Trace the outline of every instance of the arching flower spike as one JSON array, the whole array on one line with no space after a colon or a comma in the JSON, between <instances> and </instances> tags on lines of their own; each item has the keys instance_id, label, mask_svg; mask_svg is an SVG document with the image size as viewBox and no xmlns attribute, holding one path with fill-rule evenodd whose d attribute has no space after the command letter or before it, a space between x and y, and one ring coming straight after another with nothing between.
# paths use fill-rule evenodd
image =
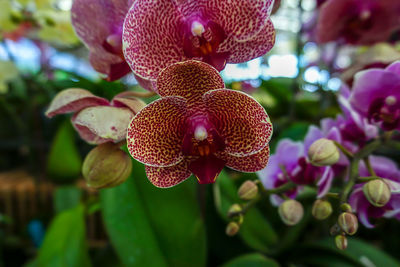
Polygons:
<instances>
[{"instance_id":1,"label":"arching flower spike","mask_svg":"<svg viewBox=\"0 0 400 267\"><path fill-rule=\"evenodd\" d=\"M271 49L275 40L275 30L269 17L273 4L273 0L237 0L233 1L229 0L137 0L129 11L124 23L123 38L123 45L125 58L135 74L143 78L154 81L161 70L174 63L190 59L200 60L210 64L220 71L224 68L226 63L237 63L244 62L263 55Z\"/></svg>"},{"instance_id":2,"label":"arching flower spike","mask_svg":"<svg viewBox=\"0 0 400 267\"><path fill-rule=\"evenodd\" d=\"M253 172L260 170L266 166L269 156L269 149L268 145L272 132L272 125L264 108L251 97L244 93L224 88L224 82L216 69L205 63L198 61L191 60L184 62L173 64L162 71L157 80L157 87L161 98L153 102L141 110L132 120L128 128L127 141L129 151L133 158L145 164L147 176L156 187L171 187L185 180L193 173L201 184L213 183L220 172L225 165L238 171Z\"/></svg>"}]
</instances>

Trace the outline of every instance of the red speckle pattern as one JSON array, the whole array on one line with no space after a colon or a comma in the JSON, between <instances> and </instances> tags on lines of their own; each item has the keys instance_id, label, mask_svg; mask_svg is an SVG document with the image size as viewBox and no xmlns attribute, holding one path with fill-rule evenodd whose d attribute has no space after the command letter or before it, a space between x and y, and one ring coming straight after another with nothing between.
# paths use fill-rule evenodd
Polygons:
<instances>
[{"instance_id":1,"label":"red speckle pattern","mask_svg":"<svg viewBox=\"0 0 400 267\"><path fill-rule=\"evenodd\" d=\"M272 49L275 42L275 31L272 23L269 19L263 29L256 35L252 38L245 42L239 42L232 38L227 38L220 46L217 52L227 51L231 52L227 60L230 63L238 63L245 62L250 60L261 56L265 54Z\"/></svg>"},{"instance_id":2,"label":"red speckle pattern","mask_svg":"<svg viewBox=\"0 0 400 267\"><path fill-rule=\"evenodd\" d=\"M204 100L206 103L208 112L211 116L213 122L221 136L225 141L226 146L225 151L233 155L242 157L256 153L265 147L268 143L272 134L272 125L266 112L262 106L252 97L244 93L228 89L219 89L207 92L204 96Z\"/></svg>"},{"instance_id":3,"label":"red speckle pattern","mask_svg":"<svg viewBox=\"0 0 400 267\"><path fill-rule=\"evenodd\" d=\"M265 53L271 49L274 42L274 29L269 18L273 0L141 0L136 0L125 19L123 33L123 48L125 58L135 74L144 79L155 80L161 70L174 63L191 59L202 60L219 67L224 68L226 56L231 55L225 63L235 63L248 61ZM189 58L184 49L185 35L190 34L190 23L198 18L206 24L211 22L217 25L224 33L224 41L215 48L215 52L202 58L198 57Z\"/></svg>"},{"instance_id":4,"label":"red speckle pattern","mask_svg":"<svg viewBox=\"0 0 400 267\"><path fill-rule=\"evenodd\" d=\"M188 161L184 160L177 164L171 167L153 167L146 165L145 167L147 176L151 183L156 186L162 188L166 188L174 186L182 182L190 177L191 173L188 169Z\"/></svg>"},{"instance_id":5,"label":"red speckle pattern","mask_svg":"<svg viewBox=\"0 0 400 267\"><path fill-rule=\"evenodd\" d=\"M128 149L132 157L145 164L156 167L165 167L175 165L183 159L182 148L182 141L184 133L182 129L186 116L186 102L184 98L178 97L166 97L155 101L148 105L135 116L128 127L127 136Z\"/></svg>"},{"instance_id":6,"label":"red speckle pattern","mask_svg":"<svg viewBox=\"0 0 400 267\"><path fill-rule=\"evenodd\" d=\"M208 64L194 60L172 65L162 72L157 81L157 86L162 97L142 109L132 120L128 129L127 141L129 151L134 158L147 165L146 169L149 180L158 187L169 187L181 182L190 176L191 170L196 170L201 177L201 183L212 183L225 163L229 167L238 170L251 172L260 170L265 167L268 161L269 152L268 143L272 134L272 125L263 107L247 94L229 89L217 89L224 85L216 70ZM208 136L207 141L193 142L193 130L199 125L203 125L207 130ZM200 151L199 147L200 142L204 145ZM184 142L189 149L184 150ZM221 162L220 166L211 163ZM214 162L207 160L214 158ZM218 140L213 139L218 136Z\"/></svg>"},{"instance_id":7,"label":"red speckle pattern","mask_svg":"<svg viewBox=\"0 0 400 267\"><path fill-rule=\"evenodd\" d=\"M218 157L226 161L226 166L232 169L243 172L254 172L259 171L265 168L268 163L269 157L269 146L267 146L255 154L248 156L242 157L238 157L230 155L226 153L222 153L218 154Z\"/></svg>"},{"instance_id":8,"label":"red speckle pattern","mask_svg":"<svg viewBox=\"0 0 400 267\"><path fill-rule=\"evenodd\" d=\"M201 103L203 94L210 90L221 88L225 87L223 80L216 69L199 61L190 60L185 62L177 63L163 70L160 74L157 80L157 85L158 91L161 96L183 96L187 101L189 106L196 104Z\"/></svg>"},{"instance_id":9,"label":"red speckle pattern","mask_svg":"<svg viewBox=\"0 0 400 267\"><path fill-rule=\"evenodd\" d=\"M118 33L122 34L121 29L126 14L134 0L74 0L71 10L71 20L76 33L85 45L89 48L90 52L89 58L90 62L96 71L108 75L110 70L110 65L120 63L124 61L119 55L113 54L106 51L102 45L108 36L112 34Z\"/></svg>"},{"instance_id":10,"label":"red speckle pattern","mask_svg":"<svg viewBox=\"0 0 400 267\"><path fill-rule=\"evenodd\" d=\"M178 45L182 42L182 37L179 33L179 24L182 17L174 4L169 0L141 0L135 2L125 18L123 33L123 46L125 58L135 74L142 78L152 80L156 79L159 72L164 68L176 62L185 60L183 47Z\"/></svg>"}]
</instances>

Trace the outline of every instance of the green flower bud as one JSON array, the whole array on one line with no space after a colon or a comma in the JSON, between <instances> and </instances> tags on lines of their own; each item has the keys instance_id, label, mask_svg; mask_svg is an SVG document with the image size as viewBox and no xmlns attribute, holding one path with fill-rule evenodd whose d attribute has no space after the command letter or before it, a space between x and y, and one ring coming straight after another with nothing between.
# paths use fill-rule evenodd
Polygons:
<instances>
[{"instance_id":1,"label":"green flower bud","mask_svg":"<svg viewBox=\"0 0 400 267\"><path fill-rule=\"evenodd\" d=\"M338 150L336 146L333 141L325 138L321 138L321 139L316 140L310 147L308 151L308 157L311 163L312 164L316 166L326 166L335 164L339 159L340 155Z\"/></svg>"},{"instance_id":2,"label":"green flower bud","mask_svg":"<svg viewBox=\"0 0 400 267\"><path fill-rule=\"evenodd\" d=\"M227 225L226 230L226 235L231 236L233 236L237 234L240 228L239 224L235 222L231 222Z\"/></svg>"},{"instance_id":3,"label":"green flower bud","mask_svg":"<svg viewBox=\"0 0 400 267\"><path fill-rule=\"evenodd\" d=\"M349 235L353 235L357 232L358 226L358 220L356 216L352 213L348 212L344 212L340 214L338 218L338 223L342 230Z\"/></svg>"},{"instance_id":4,"label":"green flower bud","mask_svg":"<svg viewBox=\"0 0 400 267\"><path fill-rule=\"evenodd\" d=\"M341 210L344 212L352 212L352 206L351 208L350 204L346 203L342 203L340 206Z\"/></svg>"},{"instance_id":5,"label":"green flower bud","mask_svg":"<svg viewBox=\"0 0 400 267\"><path fill-rule=\"evenodd\" d=\"M86 157L83 163L82 169L82 173L89 187L98 188L96 189L114 187L124 182L130 175L132 168L132 163L130 157L115 144L108 142L100 145L91 150Z\"/></svg>"},{"instance_id":6,"label":"green flower bud","mask_svg":"<svg viewBox=\"0 0 400 267\"><path fill-rule=\"evenodd\" d=\"M335 238L335 244L337 248L341 250L345 250L346 249L348 244L347 239L344 235L337 235Z\"/></svg>"},{"instance_id":7,"label":"green flower bud","mask_svg":"<svg viewBox=\"0 0 400 267\"><path fill-rule=\"evenodd\" d=\"M321 200L319 199L315 201L312 208L312 215L318 220L323 220L327 218L331 215L332 211L332 207L329 201Z\"/></svg>"},{"instance_id":8,"label":"green flower bud","mask_svg":"<svg viewBox=\"0 0 400 267\"><path fill-rule=\"evenodd\" d=\"M385 182L380 179L376 179L366 183L363 187L363 191L365 196L371 204L377 207L381 207L385 205L389 201L391 196L391 192L389 187Z\"/></svg>"},{"instance_id":9,"label":"green flower bud","mask_svg":"<svg viewBox=\"0 0 400 267\"><path fill-rule=\"evenodd\" d=\"M243 222L243 214L237 214L242 211L242 207L238 204L233 204L229 209L227 214L229 218L231 218L236 222L239 224L242 224Z\"/></svg>"},{"instance_id":10,"label":"green flower bud","mask_svg":"<svg viewBox=\"0 0 400 267\"><path fill-rule=\"evenodd\" d=\"M241 185L238 191L238 196L243 200L251 200L258 196L258 187L253 181L247 180Z\"/></svg>"},{"instance_id":11,"label":"green flower bud","mask_svg":"<svg viewBox=\"0 0 400 267\"><path fill-rule=\"evenodd\" d=\"M278 211L281 218L283 222L287 225L292 226L296 224L302 219L304 212L303 207L300 202L299 202L295 200L286 200L279 206Z\"/></svg>"}]
</instances>

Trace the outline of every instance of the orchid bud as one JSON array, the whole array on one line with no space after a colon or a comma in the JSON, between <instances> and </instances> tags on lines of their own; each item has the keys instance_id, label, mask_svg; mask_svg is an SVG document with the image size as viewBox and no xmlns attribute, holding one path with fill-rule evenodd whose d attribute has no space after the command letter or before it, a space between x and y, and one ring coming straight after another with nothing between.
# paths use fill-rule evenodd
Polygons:
<instances>
[{"instance_id":1,"label":"orchid bud","mask_svg":"<svg viewBox=\"0 0 400 267\"><path fill-rule=\"evenodd\" d=\"M391 196L391 192L389 187L385 182L380 179L375 179L364 184L363 189L364 194L368 201L373 205L377 207L381 207L385 205L389 201Z\"/></svg>"},{"instance_id":2,"label":"orchid bud","mask_svg":"<svg viewBox=\"0 0 400 267\"><path fill-rule=\"evenodd\" d=\"M132 163L130 157L115 144L109 142L100 145L91 150L83 162L82 173L89 187L98 188L96 189L114 187L124 182L130 175L132 168Z\"/></svg>"},{"instance_id":3,"label":"orchid bud","mask_svg":"<svg viewBox=\"0 0 400 267\"><path fill-rule=\"evenodd\" d=\"M340 206L341 210L344 212L350 212L350 213L352 212L352 208L350 204L346 203L342 203Z\"/></svg>"},{"instance_id":4,"label":"orchid bud","mask_svg":"<svg viewBox=\"0 0 400 267\"><path fill-rule=\"evenodd\" d=\"M251 200L258 196L258 186L253 181L247 180L241 185L238 191L238 196L243 200Z\"/></svg>"},{"instance_id":5,"label":"orchid bud","mask_svg":"<svg viewBox=\"0 0 400 267\"><path fill-rule=\"evenodd\" d=\"M231 222L227 225L226 230L226 235L231 236L233 236L237 234L240 228L239 224L235 222Z\"/></svg>"},{"instance_id":6,"label":"orchid bud","mask_svg":"<svg viewBox=\"0 0 400 267\"><path fill-rule=\"evenodd\" d=\"M316 166L326 166L335 164L339 159L340 155L338 150L336 146L333 141L325 138L321 138L321 139L316 140L310 147L308 151L308 156L311 163L312 164Z\"/></svg>"},{"instance_id":7,"label":"orchid bud","mask_svg":"<svg viewBox=\"0 0 400 267\"><path fill-rule=\"evenodd\" d=\"M347 239L344 235L337 235L335 238L335 244L337 248L341 250L345 250L346 249L348 244Z\"/></svg>"},{"instance_id":8,"label":"orchid bud","mask_svg":"<svg viewBox=\"0 0 400 267\"><path fill-rule=\"evenodd\" d=\"M315 201L312 208L312 215L318 220L323 220L327 218L331 215L332 211L332 207L329 201L323 200L318 199L318 200Z\"/></svg>"},{"instance_id":9,"label":"orchid bud","mask_svg":"<svg viewBox=\"0 0 400 267\"><path fill-rule=\"evenodd\" d=\"M358 226L358 220L356 216L352 213L348 212L344 212L340 214L338 218L338 223L342 230L349 235L353 235L357 232Z\"/></svg>"},{"instance_id":10,"label":"orchid bud","mask_svg":"<svg viewBox=\"0 0 400 267\"><path fill-rule=\"evenodd\" d=\"M290 199L285 201L279 206L278 211L281 218L283 222L287 225L292 226L296 224L302 219L304 212L303 207L299 201L293 200Z\"/></svg>"},{"instance_id":11,"label":"orchid bud","mask_svg":"<svg viewBox=\"0 0 400 267\"><path fill-rule=\"evenodd\" d=\"M227 214L229 218L231 218L240 225L241 224L243 223L243 214L240 214L241 210L242 212L242 207L238 204L234 203L229 209Z\"/></svg>"}]
</instances>

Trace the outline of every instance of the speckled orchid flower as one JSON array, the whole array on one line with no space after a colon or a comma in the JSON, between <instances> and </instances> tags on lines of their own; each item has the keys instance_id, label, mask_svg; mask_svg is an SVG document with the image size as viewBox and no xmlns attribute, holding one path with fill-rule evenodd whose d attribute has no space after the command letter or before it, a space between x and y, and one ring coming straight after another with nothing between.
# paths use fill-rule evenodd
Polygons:
<instances>
[{"instance_id":1,"label":"speckled orchid flower","mask_svg":"<svg viewBox=\"0 0 400 267\"><path fill-rule=\"evenodd\" d=\"M107 80L112 81L119 79L127 74L131 71L123 56L122 49L122 26L125 17L134 0L74 0L71 11L71 15L72 23L77 35L90 50L89 60L94 69L99 72L107 75Z\"/></svg>"},{"instance_id":2,"label":"speckled orchid flower","mask_svg":"<svg viewBox=\"0 0 400 267\"><path fill-rule=\"evenodd\" d=\"M126 130L132 117L146 104L139 99L129 96L129 91L116 95L110 103L107 99L95 96L87 90L79 89L68 89L59 93L52 101L46 113L49 118L59 114L74 113L71 119L73 125L81 137L87 142L93 144L99 144L107 142L118 142L124 140L126 136Z\"/></svg>"},{"instance_id":3,"label":"speckled orchid flower","mask_svg":"<svg viewBox=\"0 0 400 267\"><path fill-rule=\"evenodd\" d=\"M372 123L388 131L396 129L400 130L400 61L396 61L384 69L375 68L359 72L355 75L353 86L350 97L350 102L353 108Z\"/></svg>"},{"instance_id":4,"label":"speckled orchid flower","mask_svg":"<svg viewBox=\"0 0 400 267\"><path fill-rule=\"evenodd\" d=\"M136 0L134 4L128 13L124 23L123 36L123 45L125 58L135 74L143 78L154 81L161 70L174 63L190 59L200 60L210 64L220 71L224 68L226 63L241 63L263 55L271 49L275 40L275 33L273 25L269 17L273 4L273 0L163 0L156 1L152 0Z\"/></svg>"},{"instance_id":5,"label":"speckled orchid flower","mask_svg":"<svg viewBox=\"0 0 400 267\"><path fill-rule=\"evenodd\" d=\"M191 60L173 64L162 71L157 80L157 87L161 98L153 102L141 110L132 120L128 128L127 141L129 151L133 158L145 164L148 179L157 187L171 187L185 180L193 173L201 184L213 183L224 166L243 172L254 172L264 168L267 164L269 156L269 148L268 144L272 133L272 125L264 108L251 97L244 93L224 88L224 82L216 69L209 65L199 61Z\"/></svg>"}]
</instances>

